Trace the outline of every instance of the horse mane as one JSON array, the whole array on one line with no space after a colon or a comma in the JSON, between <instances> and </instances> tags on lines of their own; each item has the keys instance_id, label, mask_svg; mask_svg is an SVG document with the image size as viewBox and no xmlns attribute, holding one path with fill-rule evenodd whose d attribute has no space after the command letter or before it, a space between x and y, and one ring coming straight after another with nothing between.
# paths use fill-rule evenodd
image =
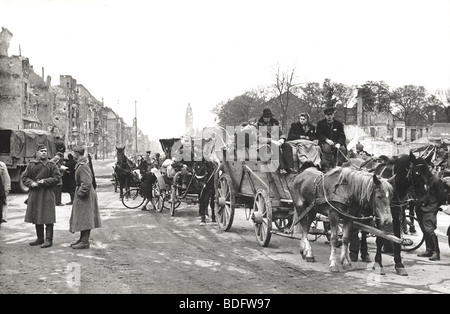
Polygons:
<instances>
[{"instance_id":1,"label":"horse mane","mask_svg":"<svg viewBox=\"0 0 450 314\"><path fill-rule=\"evenodd\" d=\"M349 193L354 196L354 199L358 200L361 206L370 203L370 199L375 185L373 178L373 174L368 172L361 171L350 168L341 168L342 170L339 175L336 185L344 184L354 193ZM392 195L393 187L388 183L386 179L380 179L381 184L381 188L383 191L387 191ZM339 170L339 167L334 169L333 173Z\"/></svg>"}]
</instances>

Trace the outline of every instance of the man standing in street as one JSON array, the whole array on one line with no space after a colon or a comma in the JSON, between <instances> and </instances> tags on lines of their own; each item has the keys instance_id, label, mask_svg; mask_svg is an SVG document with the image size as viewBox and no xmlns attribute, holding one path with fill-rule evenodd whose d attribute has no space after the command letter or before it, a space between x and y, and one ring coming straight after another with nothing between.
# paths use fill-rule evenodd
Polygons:
<instances>
[{"instance_id":1,"label":"man standing in street","mask_svg":"<svg viewBox=\"0 0 450 314\"><path fill-rule=\"evenodd\" d=\"M335 119L334 116L335 109L330 107L324 109L325 119L318 121L316 128L316 133L319 140L319 145L321 148L323 157L322 160L322 169L326 171L337 166L342 166L344 159L347 154L346 141L346 137L343 123Z\"/></svg>"},{"instance_id":2,"label":"man standing in street","mask_svg":"<svg viewBox=\"0 0 450 314\"><path fill-rule=\"evenodd\" d=\"M36 148L36 159L30 162L23 174L22 181L29 189L27 207L25 217L25 222L31 223L35 224L37 239L29 244L32 246L41 245L41 248L47 248L52 246L53 234L53 226L56 221L55 208L55 198L54 187L59 183L61 176L58 167L52 162L48 160L46 145L40 144ZM44 238L44 224L45 226L45 241Z\"/></svg>"},{"instance_id":3,"label":"man standing in street","mask_svg":"<svg viewBox=\"0 0 450 314\"><path fill-rule=\"evenodd\" d=\"M437 228L437 215L441 205L445 204L447 196L445 190L445 186L443 181L432 174L429 185L429 193L425 200L416 205L416 210L418 221L423 233L426 248L425 252L417 254L420 257L429 257L429 261L440 261L440 255L439 242L435 231Z\"/></svg>"},{"instance_id":4,"label":"man standing in street","mask_svg":"<svg viewBox=\"0 0 450 314\"><path fill-rule=\"evenodd\" d=\"M2 192L0 189L0 193L4 195L4 199L0 201L4 202L3 203L1 207L2 213L0 223L7 222L7 205L8 207L7 200L8 196L11 189L11 181L6 164L4 162L0 161L0 178L2 182L3 190Z\"/></svg>"},{"instance_id":5,"label":"man standing in street","mask_svg":"<svg viewBox=\"0 0 450 314\"><path fill-rule=\"evenodd\" d=\"M91 229L97 228L101 227L101 222L96 191L93 185L93 175L89 163L88 158L84 156L85 150L82 146L76 146L72 148L74 155L74 160L78 162L75 167L75 177L76 187L69 225L69 230L72 234L80 230L80 239L69 245L74 249L89 249L90 245L89 241Z\"/></svg>"}]
</instances>

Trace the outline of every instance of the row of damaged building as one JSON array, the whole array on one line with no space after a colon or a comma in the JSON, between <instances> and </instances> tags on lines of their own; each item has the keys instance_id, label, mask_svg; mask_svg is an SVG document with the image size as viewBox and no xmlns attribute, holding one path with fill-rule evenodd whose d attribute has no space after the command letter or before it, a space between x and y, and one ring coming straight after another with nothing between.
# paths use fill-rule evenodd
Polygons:
<instances>
[{"instance_id":1,"label":"row of damaged building","mask_svg":"<svg viewBox=\"0 0 450 314\"><path fill-rule=\"evenodd\" d=\"M96 158L109 158L115 156L116 151L115 147L126 147L127 151L145 151L151 146L148 137L137 128L134 121L132 126L128 126L120 116L110 108L91 94L87 88L70 75L60 75L58 85L52 85L52 78L44 73L44 67L40 76L35 72L28 58L22 56L8 55L9 42L13 35L8 29L1 27L0 40L0 127L7 129L41 129L51 132L54 136L62 139L68 149L75 145L82 145L86 147L86 151Z\"/></svg>"}]
</instances>

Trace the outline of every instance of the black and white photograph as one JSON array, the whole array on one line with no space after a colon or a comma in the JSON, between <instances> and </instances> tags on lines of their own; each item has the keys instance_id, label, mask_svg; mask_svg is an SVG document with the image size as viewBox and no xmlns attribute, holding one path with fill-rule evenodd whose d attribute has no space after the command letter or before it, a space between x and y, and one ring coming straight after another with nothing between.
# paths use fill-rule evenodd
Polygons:
<instances>
[{"instance_id":1,"label":"black and white photograph","mask_svg":"<svg viewBox=\"0 0 450 314\"><path fill-rule=\"evenodd\" d=\"M147 294L168 296L168 311L276 310L285 307L293 294L393 294L450 294L450 0L127 0L0 0L0 294Z\"/></svg>"}]
</instances>

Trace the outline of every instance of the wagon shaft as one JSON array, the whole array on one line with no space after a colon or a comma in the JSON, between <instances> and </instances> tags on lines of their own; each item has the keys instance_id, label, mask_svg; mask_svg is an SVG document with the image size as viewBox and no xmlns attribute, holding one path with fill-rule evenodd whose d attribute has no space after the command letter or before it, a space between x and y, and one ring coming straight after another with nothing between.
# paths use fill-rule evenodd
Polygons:
<instances>
[{"instance_id":1,"label":"wagon shaft","mask_svg":"<svg viewBox=\"0 0 450 314\"><path fill-rule=\"evenodd\" d=\"M376 228L360 223L356 221L353 221L353 225L357 227L361 230L367 232L376 236L381 237L390 241L396 243L403 245L408 245L408 243L405 243L405 240L399 238L393 235L389 234L386 233Z\"/></svg>"}]
</instances>

